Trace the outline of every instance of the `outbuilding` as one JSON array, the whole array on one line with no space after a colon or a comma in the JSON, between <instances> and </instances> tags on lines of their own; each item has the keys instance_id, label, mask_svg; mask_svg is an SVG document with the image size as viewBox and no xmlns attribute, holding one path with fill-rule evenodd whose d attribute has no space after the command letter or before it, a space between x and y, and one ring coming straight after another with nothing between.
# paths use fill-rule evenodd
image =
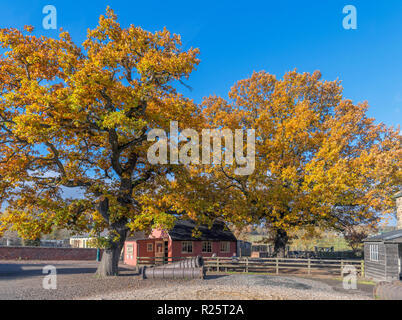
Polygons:
<instances>
[{"instance_id":1,"label":"outbuilding","mask_svg":"<svg viewBox=\"0 0 402 320\"><path fill-rule=\"evenodd\" d=\"M197 256L209 257L213 256L222 257L231 257L237 255L237 240L233 233L227 228L224 222L220 221L216 221L210 229L207 225L198 226L199 236L195 237L192 233L196 227L196 223L192 220L177 220L174 226L171 230L164 230L154 229L148 238L138 239L128 238L124 247L124 263L130 265L136 266L143 263L148 258L151 263L154 261L165 261L177 258Z\"/></svg>"},{"instance_id":2,"label":"outbuilding","mask_svg":"<svg viewBox=\"0 0 402 320\"><path fill-rule=\"evenodd\" d=\"M394 195L396 206L397 230L369 237L364 240L365 276L376 281L387 281L402 280L402 191L400 191Z\"/></svg>"},{"instance_id":3,"label":"outbuilding","mask_svg":"<svg viewBox=\"0 0 402 320\"><path fill-rule=\"evenodd\" d=\"M390 232L370 237L364 240L365 273L365 276L376 281L393 281L402 279L402 230L396 230Z\"/></svg>"}]
</instances>

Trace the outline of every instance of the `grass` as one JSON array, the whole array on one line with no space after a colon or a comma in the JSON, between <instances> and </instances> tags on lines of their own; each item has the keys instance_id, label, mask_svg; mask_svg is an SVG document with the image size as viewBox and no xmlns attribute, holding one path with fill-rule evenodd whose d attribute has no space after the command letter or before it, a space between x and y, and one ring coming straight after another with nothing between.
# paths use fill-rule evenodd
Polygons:
<instances>
[{"instance_id":1,"label":"grass","mask_svg":"<svg viewBox=\"0 0 402 320\"><path fill-rule=\"evenodd\" d=\"M281 276L289 276L304 277L320 279L320 277L319 276L300 274L281 274L262 272L241 272L231 271L228 271L224 272L210 272L213 274L220 274L224 273L225 274L241 274L258 275L262 275ZM376 283L370 280L365 279L361 278L363 279L357 279L357 284L364 285L376 285ZM338 277L330 277L327 279L330 279L342 282L344 278Z\"/></svg>"},{"instance_id":2,"label":"grass","mask_svg":"<svg viewBox=\"0 0 402 320\"><path fill-rule=\"evenodd\" d=\"M358 279L357 282L357 284L368 285L375 285L377 284L373 281L364 279ZM332 278L335 280L339 281L343 281L343 278Z\"/></svg>"}]
</instances>

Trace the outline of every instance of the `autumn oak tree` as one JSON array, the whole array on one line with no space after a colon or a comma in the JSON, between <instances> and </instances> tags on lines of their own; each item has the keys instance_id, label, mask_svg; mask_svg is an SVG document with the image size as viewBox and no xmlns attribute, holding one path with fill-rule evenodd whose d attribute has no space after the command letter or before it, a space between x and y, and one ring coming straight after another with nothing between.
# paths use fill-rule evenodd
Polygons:
<instances>
[{"instance_id":1,"label":"autumn oak tree","mask_svg":"<svg viewBox=\"0 0 402 320\"><path fill-rule=\"evenodd\" d=\"M170 170L169 166L150 166L145 154L149 145L147 134L150 128L168 129L171 119L190 126L196 118L197 106L177 92L173 84L186 80L199 61L197 49L182 50L179 36L165 30L153 33L132 25L125 29L120 26L113 11L108 8L106 16L101 16L97 28L88 31L86 41L80 46L74 43L68 32L61 32L59 39L33 36L33 27L26 27L24 32L14 29L0 29L1 56L0 56L0 194L5 209L0 219L0 232L9 229L15 230L25 238L35 239L44 233L49 233L55 228L59 229L66 228L77 232L93 230L94 234L105 229L109 231L102 260L98 270L99 275L114 275L118 273L118 262L123 244L130 229L137 230L169 218L163 215L148 217L140 215L146 204L142 198L148 189L156 190L163 182ZM63 194L66 188L79 188L85 193L83 198L66 198Z\"/></svg>"},{"instance_id":2,"label":"autumn oak tree","mask_svg":"<svg viewBox=\"0 0 402 320\"><path fill-rule=\"evenodd\" d=\"M391 197L401 186L401 137L398 130L375 122L367 116L367 104L355 104L343 98L340 83L320 80L320 72L300 74L295 71L287 73L282 80L265 72L254 73L250 78L237 82L229 94L229 99L211 95L199 106L176 91L176 86L185 80L199 63L197 49L182 50L179 36L170 34L167 30L151 33L134 26L122 28L112 10L108 9L106 16L101 16L97 28L89 30L83 46L76 45L67 32L62 32L59 39L34 36L32 27L26 27L24 32L14 29L0 29L0 194L3 211L0 217L0 234L7 230L17 231L24 238L35 240L42 234L50 233L55 229L67 229L75 232L90 231L94 234L106 229L110 235L101 243L105 249L98 272L101 276L118 274L118 259L129 230L148 230L154 226L167 226L179 215L186 215L202 223L211 223L217 218L222 218L238 227L254 224L263 225L273 233L276 254L283 257L290 233L306 227L339 228L376 222L380 213L390 211L393 205ZM235 175L238 163L169 165L151 165L147 158L147 151L152 143L146 138L149 131L157 128L169 131L170 121L178 121L179 128L206 129L255 129L255 169L250 175ZM83 197L65 197L66 188L81 189ZM248 146L245 136L244 155Z\"/></svg>"},{"instance_id":3,"label":"autumn oak tree","mask_svg":"<svg viewBox=\"0 0 402 320\"><path fill-rule=\"evenodd\" d=\"M283 257L290 235L301 229L319 227L323 229L342 230L361 224L375 225L383 214L394 211L393 195L401 186L401 165L402 160L401 137L398 129L375 123L367 114L367 103L355 104L342 97L342 88L339 81L323 81L319 72L301 74L293 70L280 79L266 72L256 72L250 78L237 82L229 93L229 100L214 95L203 101L203 112L209 126L214 128L245 129L256 129L256 166L252 175L236 176L233 172L237 165L193 166L189 179L172 187L188 191L180 196L184 206L202 208L211 215L216 214L239 226L249 224L264 225L271 233L276 255Z\"/></svg>"}]
</instances>

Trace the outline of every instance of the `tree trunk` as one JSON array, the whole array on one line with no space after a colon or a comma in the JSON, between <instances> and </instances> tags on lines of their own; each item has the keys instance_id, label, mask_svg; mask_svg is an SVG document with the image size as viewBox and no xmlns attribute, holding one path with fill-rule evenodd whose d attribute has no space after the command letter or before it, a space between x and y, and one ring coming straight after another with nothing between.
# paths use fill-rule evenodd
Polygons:
<instances>
[{"instance_id":1,"label":"tree trunk","mask_svg":"<svg viewBox=\"0 0 402 320\"><path fill-rule=\"evenodd\" d=\"M98 267L96 274L102 277L111 276L118 276L118 266L121 252L123 248L128 233L127 220L125 217L120 220L112 223L111 224L109 212L109 201L107 197L103 197L98 204L98 211L109 225L108 244L103 253L101 262ZM132 189L132 183L131 179L121 178L120 195L116 198L120 205L125 206L132 206L132 201L131 197Z\"/></svg>"},{"instance_id":2,"label":"tree trunk","mask_svg":"<svg viewBox=\"0 0 402 320\"><path fill-rule=\"evenodd\" d=\"M119 238L115 240L112 239L116 237L116 234L112 231L110 232L109 237L110 238L108 247L103 250L102 259L98 267L96 274L102 277L113 276L118 276L118 266L122 249L123 249L125 240L126 240L128 230L125 226L125 222L119 222L120 228L114 228L114 231L119 234Z\"/></svg>"},{"instance_id":3,"label":"tree trunk","mask_svg":"<svg viewBox=\"0 0 402 320\"><path fill-rule=\"evenodd\" d=\"M286 254L286 247L289 239L286 231L282 229L277 229L275 234L274 243L274 256L280 258L284 258Z\"/></svg>"}]
</instances>

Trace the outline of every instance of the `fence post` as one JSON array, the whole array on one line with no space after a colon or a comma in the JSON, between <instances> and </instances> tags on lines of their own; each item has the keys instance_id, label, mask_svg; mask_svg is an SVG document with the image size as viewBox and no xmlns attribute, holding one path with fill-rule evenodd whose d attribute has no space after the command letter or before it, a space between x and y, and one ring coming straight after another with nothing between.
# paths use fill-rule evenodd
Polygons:
<instances>
[{"instance_id":1,"label":"fence post","mask_svg":"<svg viewBox=\"0 0 402 320\"><path fill-rule=\"evenodd\" d=\"M247 256L246 259L246 265L245 272L248 273L249 269L248 271L248 267L249 261Z\"/></svg>"},{"instance_id":2,"label":"fence post","mask_svg":"<svg viewBox=\"0 0 402 320\"><path fill-rule=\"evenodd\" d=\"M280 259L276 258L276 274L279 274L279 260Z\"/></svg>"},{"instance_id":3,"label":"fence post","mask_svg":"<svg viewBox=\"0 0 402 320\"><path fill-rule=\"evenodd\" d=\"M341 259L341 277L343 275L344 263L343 259L342 261Z\"/></svg>"},{"instance_id":4,"label":"fence post","mask_svg":"<svg viewBox=\"0 0 402 320\"><path fill-rule=\"evenodd\" d=\"M217 272L219 272L220 271L219 266L219 257L217 257L216 260Z\"/></svg>"},{"instance_id":5,"label":"fence post","mask_svg":"<svg viewBox=\"0 0 402 320\"><path fill-rule=\"evenodd\" d=\"M311 260L312 259L308 258L308 275L311 275Z\"/></svg>"},{"instance_id":6,"label":"fence post","mask_svg":"<svg viewBox=\"0 0 402 320\"><path fill-rule=\"evenodd\" d=\"M365 268L364 264L364 260L361 260L361 277L365 277L365 272L364 268Z\"/></svg>"}]
</instances>

